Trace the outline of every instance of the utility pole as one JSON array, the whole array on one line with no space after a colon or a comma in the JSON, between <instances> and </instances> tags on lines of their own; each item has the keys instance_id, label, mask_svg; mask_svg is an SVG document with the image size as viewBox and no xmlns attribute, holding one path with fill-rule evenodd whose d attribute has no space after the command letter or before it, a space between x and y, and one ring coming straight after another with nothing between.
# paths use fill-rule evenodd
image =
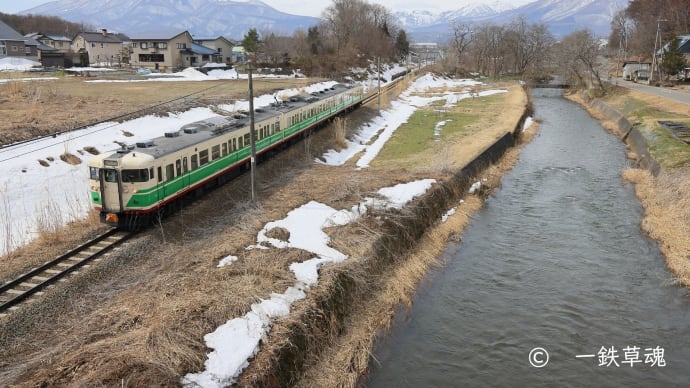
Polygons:
<instances>
[{"instance_id":1,"label":"utility pole","mask_svg":"<svg viewBox=\"0 0 690 388\"><path fill-rule=\"evenodd\" d=\"M650 73L648 83L651 84L653 79L654 72L655 66L658 67L658 64L656 59L657 55L657 40L659 43L659 47L661 47L661 42L659 33L660 27L660 22L664 22L668 20L665 19L658 19L657 22L657 27L654 45L654 49L652 61L652 68L651 66ZM660 70L659 73L659 78L661 78L660 74Z\"/></svg>"},{"instance_id":2,"label":"utility pole","mask_svg":"<svg viewBox=\"0 0 690 388\"><path fill-rule=\"evenodd\" d=\"M253 89L252 72L253 70L251 61L248 61L248 67L249 99L250 123L250 134L251 156L250 168L251 192L251 199L252 203L256 204L255 174L256 156L255 122L254 115L253 93Z\"/></svg>"},{"instance_id":3,"label":"utility pole","mask_svg":"<svg viewBox=\"0 0 690 388\"><path fill-rule=\"evenodd\" d=\"M378 110L381 110L381 76L380 61L380 57L381 56L377 57L377 68L378 76L377 74L378 86L378 96L377 100L378 104Z\"/></svg>"}]
</instances>

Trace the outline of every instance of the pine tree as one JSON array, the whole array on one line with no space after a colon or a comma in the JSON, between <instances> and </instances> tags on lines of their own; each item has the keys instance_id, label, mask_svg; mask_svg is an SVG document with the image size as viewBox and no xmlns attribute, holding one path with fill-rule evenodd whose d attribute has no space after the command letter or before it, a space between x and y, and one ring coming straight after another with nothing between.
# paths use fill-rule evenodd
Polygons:
<instances>
[{"instance_id":1,"label":"pine tree","mask_svg":"<svg viewBox=\"0 0 690 388\"><path fill-rule=\"evenodd\" d=\"M662 60L660 66L663 72L668 76L677 74L683 70L686 64L686 60L682 53L678 44L678 38L674 35L668 45L668 49L664 52L662 56Z\"/></svg>"}]
</instances>

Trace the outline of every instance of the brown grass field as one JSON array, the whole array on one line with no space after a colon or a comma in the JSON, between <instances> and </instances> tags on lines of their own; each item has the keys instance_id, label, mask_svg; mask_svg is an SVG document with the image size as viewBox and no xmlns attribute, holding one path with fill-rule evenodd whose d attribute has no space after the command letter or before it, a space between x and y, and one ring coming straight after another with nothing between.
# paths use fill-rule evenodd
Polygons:
<instances>
[{"instance_id":1,"label":"brown grass field","mask_svg":"<svg viewBox=\"0 0 690 388\"><path fill-rule=\"evenodd\" d=\"M288 264L312 257L302 250L244 250L255 243L257 233L267 222L283 218L291 210L313 199L336 208L349 208L382 187L422 178L446 179L453 170L516 125L528 102L523 90L512 83L507 94L492 96L465 114L476 114L476 132L447 144L448 160L431 160L423 164L411 164L405 159L359 171L350 166L336 167L313 164L313 157L343 142L343 136L378 113L374 107L366 106L347 116L347 120L317 132L306 141L297 144L258 166L259 205L248 202L249 176L244 175L211 192L156 227L143 232L107 258L47 291L42 297L0 321L0 386L177 386L186 373L202 370L207 351L202 337L230 319L245 314L254 303L274 292L281 293L296 282ZM481 197L469 196L450 220L429 232L417 249L401 258L401 266L381 279L347 322L352 331L305 361L308 367L299 386L350 385L366 366L375 331L387 327L398 303L408 303L415 286L430 267L437 266L436 257L449 238L456 238L475 209L481 206ZM308 298L293 305L296 312L309 307L313 296L328 290L329 274L362 272L374 251L372 244L380 234L380 222L369 216L355 224L328 230L333 246L352 259L326 269L324 281L310 291ZM93 112L113 99L125 111L205 87L199 83L167 83L136 102L126 97L142 84L122 88L109 83L100 94L93 90L80 90L77 80L69 79L63 91L60 83L36 85L55 89L55 94L93 106ZM3 274L19 273L74 244L98 228L97 220L91 219L50 234L0 260ZM291 318L279 319L239 385L251 384L252 374L261 369ZM516 151L510 151L506 164L488 169L485 176L496 186L502 170L516 159ZM226 255L236 255L240 259L222 270L215 266ZM280 87L295 87L295 80L281 86L271 81L261 86L265 92ZM330 381L322 381L313 370L333 371ZM342 359L353 360L357 368L342 371ZM502 115L494 115L486 106L501 106ZM243 84L228 96L243 97ZM97 120L103 118L94 114L79 120ZM203 95L210 100L221 98L221 94ZM64 126L55 118L55 127Z\"/></svg>"},{"instance_id":2,"label":"brown grass field","mask_svg":"<svg viewBox=\"0 0 690 388\"><path fill-rule=\"evenodd\" d=\"M35 137L68 130L135 111L164 102L195 93L189 98L158 109L153 112L165 112L188 108L196 104L200 105L222 101L227 102L238 99L248 99L248 86L246 80L229 80L186 82L182 81L121 83L93 83L84 81L97 79L93 77L61 76L58 80L34 81L12 81L21 77L17 74L7 73L0 76L11 81L5 83L0 83L0 117L4 117L0 124L0 145ZM303 86L318 81L313 79L264 79L258 78L254 81L255 95L271 93L281 89Z\"/></svg>"}]
</instances>

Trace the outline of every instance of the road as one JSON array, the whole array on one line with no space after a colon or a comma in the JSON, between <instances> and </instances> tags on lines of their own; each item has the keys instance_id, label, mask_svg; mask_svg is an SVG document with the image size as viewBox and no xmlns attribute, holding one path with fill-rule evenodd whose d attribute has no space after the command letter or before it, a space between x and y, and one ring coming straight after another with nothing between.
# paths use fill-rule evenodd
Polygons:
<instances>
[{"instance_id":1,"label":"road","mask_svg":"<svg viewBox=\"0 0 690 388\"><path fill-rule=\"evenodd\" d=\"M649 85L641 84L630 81L626 81L621 78L613 79L609 81L619 86L665 98L678 102L690 105L690 93L686 90L676 90L667 88L650 86Z\"/></svg>"}]
</instances>

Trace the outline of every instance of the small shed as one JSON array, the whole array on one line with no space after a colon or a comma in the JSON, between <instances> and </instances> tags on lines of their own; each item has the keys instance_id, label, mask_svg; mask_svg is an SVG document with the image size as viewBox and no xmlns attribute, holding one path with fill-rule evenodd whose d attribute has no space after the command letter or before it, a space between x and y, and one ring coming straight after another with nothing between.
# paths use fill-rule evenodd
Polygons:
<instances>
[{"instance_id":1,"label":"small shed","mask_svg":"<svg viewBox=\"0 0 690 388\"><path fill-rule=\"evenodd\" d=\"M638 61L634 62L624 62L623 67L623 78L626 80L635 80L637 74L641 74L645 73L649 74L651 67L651 63L647 62L641 62Z\"/></svg>"}]
</instances>

